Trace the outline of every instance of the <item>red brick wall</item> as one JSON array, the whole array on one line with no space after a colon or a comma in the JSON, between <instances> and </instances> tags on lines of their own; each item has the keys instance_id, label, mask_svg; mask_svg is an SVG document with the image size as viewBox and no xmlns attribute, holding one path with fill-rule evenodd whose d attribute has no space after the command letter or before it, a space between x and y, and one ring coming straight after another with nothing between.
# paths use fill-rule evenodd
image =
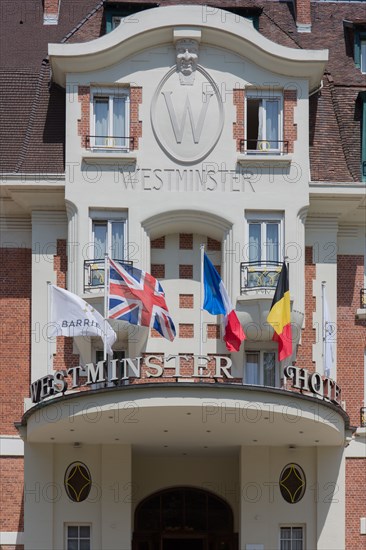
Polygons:
<instances>
[{"instance_id":1,"label":"red brick wall","mask_svg":"<svg viewBox=\"0 0 366 550\"><path fill-rule=\"evenodd\" d=\"M366 546L366 535L360 535L360 517L366 517L366 458L353 458L346 460L346 550L364 550Z\"/></svg>"},{"instance_id":2,"label":"red brick wall","mask_svg":"<svg viewBox=\"0 0 366 550\"><path fill-rule=\"evenodd\" d=\"M294 151L294 143L297 139L297 124L294 123L294 110L297 104L297 94L296 90L285 90L284 93L284 140L288 142L288 152L291 153Z\"/></svg>"},{"instance_id":3,"label":"red brick wall","mask_svg":"<svg viewBox=\"0 0 366 550\"><path fill-rule=\"evenodd\" d=\"M154 249L165 249L165 236L159 238L151 240L151 248Z\"/></svg>"},{"instance_id":4,"label":"red brick wall","mask_svg":"<svg viewBox=\"0 0 366 550\"><path fill-rule=\"evenodd\" d=\"M165 278L165 264L151 264L151 275L156 278Z\"/></svg>"},{"instance_id":5,"label":"red brick wall","mask_svg":"<svg viewBox=\"0 0 366 550\"><path fill-rule=\"evenodd\" d=\"M130 92L130 137L134 138L133 142L130 147L136 150L139 149L139 139L142 135L142 123L139 119L139 106L142 102L142 87L131 87Z\"/></svg>"},{"instance_id":6,"label":"red brick wall","mask_svg":"<svg viewBox=\"0 0 366 550\"><path fill-rule=\"evenodd\" d=\"M192 250L193 248L193 234L180 233L179 236L179 248L182 249L187 249Z\"/></svg>"},{"instance_id":7,"label":"red brick wall","mask_svg":"<svg viewBox=\"0 0 366 550\"><path fill-rule=\"evenodd\" d=\"M207 250L210 251L220 251L221 249L221 242L209 237L207 237Z\"/></svg>"},{"instance_id":8,"label":"red brick wall","mask_svg":"<svg viewBox=\"0 0 366 550\"><path fill-rule=\"evenodd\" d=\"M315 364L312 359L313 344L315 344L316 338L316 331L313 327L313 314L316 308L316 300L313 294L313 281L316 277L316 267L312 260L312 246L305 247L305 328L302 330L301 345L298 346L296 362L295 364L301 368L305 368L311 371L315 371Z\"/></svg>"},{"instance_id":9,"label":"red brick wall","mask_svg":"<svg viewBox=\"0 0 366 550\"><path fill-rule=\"evenodd\" d=\"M59 7L59 1L61 0L44 0L44 13L47 15L54 15L58 13Z\"/></svg>"},{"instance_id":10,"label":"red brick wall","mask_svg":"<svg viewBox=\"0 0 366 550\"><path fill-rule=\"evenodd\" d=\"M54 370L60 370L70 368L79 365L79 355L73 354L73 338L61 336L57 337L56 350L56 355L53 361L53 366ZM54 269L56 272L56 285L61 288L66 288L67 264L67 247L66 240L62 239L57 239L57 253L54 257Z\"/></svg>"},{"instance_id":11,"label":"red brick wall","mask_svg":"<svg viewBox=\"0 0 366 550\"><path fill-rule=\"evenodd\" d=\"M296 19L297 23L307 24L311 24L311 4L310 0L296 0Z\"/></svg>"},{"instance_id":12,"label":"red brick wall","mask_svg":"<svg viewBox=\"0 0 366 550\"><path fill-rule=\"evenodd\" d=\"M180 323L179 326L179 337L182 338L193 338L194 336L194 325L192 324Z\"/></svg>"},{"instance_id":13,"label":"red brick wall","mask_svg":"<svg viewBox=\"0 0 366 550\"><path fill-rule=\"evenodd\" d=\"M1 514L0 515L0 532L24 532L24 518L23 489L24 485L23 480L23 475L24 461L23 457L10 457L0 457L1 484L0 489Z\"/></svg>"},{"instance_id":14,"label":"red brick wall","mask_svg":"<svg viewBox=\"0 0 366 550\"><path fill-rule=\"evenodd\" d=\"M184 264L180 264L179 267L179 278L182 279L192 279L193 277L193 265Z\"/></svg>"},{"instance_id":15,"label":"red brick wall","mask_svg":"<svg viewBox=\"0 0 366 550\"><path fill-rule=\"evenodd\" d=\"M78 135L81 136L81 145L84 149L87 145L87 136L90 135L90 86L78 86L78 99L81 104L81 117L78 121Z\"/></svg>"},{"instance_id":16,"label":"red brick wall","mask_svg":"<svg viewBox=\"0 0 366 550\"><path fill-rule=\"evenodd\" d=\"M180 294L179 297L179 307L181 308L185 308L192 309L194 306L194 298L193 294Z\"/></svg>"},{"instance_id":17,"label":"red brick wall","mask_svg":"<svg viewBox=\"0 0 366 550\"><path fill-rule=\"evenodd\" d=\"M22 248L1 248L0 253L0 296L1 300L0 317L0 362L2 373L0 384L0 434L7 435L19 435L14 426L14 422L20 420L23 414L23 399L29 396L30 372L31 334L31 250ZM11 391L5 384L13 380ZM41 327L39 334L35 334L35 338L42 338Z\"/></svg>"},{"instance_id":18,"label":"red brick wall","mask_svg":"<svg viewBox=\"0 0 366 550\"><path fill-rule=\"evenodd\" d=\"M221 328L219 324L208 324L207 327L207 338L210 339L220 339L221 337Z\"/></svg>"},{"instance_id":19,"label":"red brick wall","mask_svg":"<svg viewBox=\"0 0 366 550\"><path fill-rule=\"evenodd\" d=\"M360 290L364 285L364 259L362 255L339 255L337 259L337 345L337 381L342 390L342 398L346 403L346 408L351 420L351 425L360 425L360 408L363 404L364 382L364 354L366 346L366 321L355 320L356 311L360 306Z\"/></svg>"},{"instance_id":20,"label":"red brick wall","mask_svg":"<svg viewBox=\"0 0 366 550\"><path fill-rule=\"evenodd\" d=\"M236 108L236 120L233 124L233 136L236 141L236 150L239 151L241 150L241 140L244 140L244 113L245 93L243 89L233 89L233 102Z\"/></svg>"}]
</instances>

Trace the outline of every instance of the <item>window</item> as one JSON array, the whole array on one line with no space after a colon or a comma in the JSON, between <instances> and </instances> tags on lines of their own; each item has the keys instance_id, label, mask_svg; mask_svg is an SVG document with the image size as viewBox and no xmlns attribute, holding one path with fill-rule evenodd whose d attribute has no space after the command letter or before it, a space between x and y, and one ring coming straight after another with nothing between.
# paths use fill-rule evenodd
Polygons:
<instances>
[{"instance_id":1,"label":"window","mask_svg":"<svg viewBox=\"0 0 366 550\"><path fill-rule=\"evenodd\" d=\"M124 260L125 230L125 221L119 220L92 220L93 227L94 259L103 259L106 253L113 259L120 260Z\"/></svg>"},{"instance_id":2,"label":"window","mask_svg":"<svg viewBox=\"0 0 366 550\"><path fill-rule=\"evenodd\" d=\"M94 91L92 94L92 128L93 130L90 142L92 148L119 150L130 150L129 125L129 96L127 88L116 90Z\"/></svg>"},{"instance_id":3,"label":"window","mask_svg":"<svg viewBox=\"0 0 366 550\"><path fill-rule=\"evenodd\" d=\"M261 263L270 262L279 262L281 254L280 253L280 221L271 220L253 220L248 222L249 228L249 261Z\"/></svg>"},{"instance_id":4,"label":"window","mask_svg":"<svg viewBox=\"0 0 366 550\"><path fill-rule=\"evenodd\" d=\"M366 74L366 38L365 40L361 40L360 45L360 64L361 72L364 74Z\"/></svg>"},{"instance_id":5,"label":"window","mask_svg":"<svg viewBox=\"0 0 366 550\"><path fill-rule=\"evenodd\" d=\"M280 271L283 258L283 245L284 241L283 230L283 215L280 213L255 213L250 212L246 214L247 223L245 255L245 260L241 265L241 287L243 291L246 289L270 289L275 288Z\"/></svg>"},{"instance_id":6,"label":"window","mask_svg":"<svg viewBox=\"0 0 366 550\"><path fill-rule=\"evenodd\" d=\"M91 248L89 252L89 259L84 261L84 288L104 287L104 259L106 253L111 258L118 261L127 261L127 247L126 243L127 225L127 213L119 211L111 211L107 213L104 211L96 211L92 210L90 214L91 222Z\"/></svg>"},{"instance_id":7,"label":"window","mask_svg":"<svg viewBox=\"0 0 366 550\"><path fill-rule=\"evenodd\" d=\"M248 92L246 99L246 153L278 153L283 152L282 131L282 95L263 96L259 93Z\"/></svg>"},{"instance_id":8,"label":"window","mask_svg":"<svg viewBox=\"0 0 366 550\"><path fill-rule=\"evenodd\" d=\"M66 525L66 539L67 543L66 546L66 550L91 550L91 525Z\"/></svg>"},{"instance_id":9,"label":"window","mask_svg":"<svg viewBox=\"0 0 366 550\"><path fill-rule=\"evenodd\" d=\"M280 527L280 550L304 550L304 546L303 527L299 526L290 526L286 527Z\"/></svg>"},{"instance_id":10,"label":"window","mask_svg":"<svg viewBox=\"0 0 366 550\"><path fill-rule=\"evenodd\" d=\"M246 355L245 372L244 383L251 385L259 385L275 387L279 387L279 376L276 361L276 353L269 351L248 351Z\"/></svg>"},{"instance_id":11,"label":"window","mask_svg":"<svg viewBox=\"0 0 366 550\"><path fill-rule=\"evenodd\" d=\"M122 16L112 16L111 26L113 30L119 26L122 20Z\"/></svg>"}]
</instances>

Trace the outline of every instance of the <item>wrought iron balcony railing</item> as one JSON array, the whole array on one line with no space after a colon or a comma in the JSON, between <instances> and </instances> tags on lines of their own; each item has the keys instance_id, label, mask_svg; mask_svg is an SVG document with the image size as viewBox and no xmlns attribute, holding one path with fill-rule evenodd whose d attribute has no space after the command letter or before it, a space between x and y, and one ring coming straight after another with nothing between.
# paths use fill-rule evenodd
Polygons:
<instances>
[{"instance_id":1,"label":"wrought iron balcony railing","mask_svg":"<svg viewBox=\"0 0 366 550\"><path fill-rule=\"evenodd\" d=\"M240 152L247 154L275 154L273 155L288 154L288 141L274 140L242 139L244 140L240 140Z\"/></svg>"},{"instance_id":2,"label":"wrought iron balcony railing","mask_svg":"<svg viewBox=\"0 0 366 550\"><path fill-rule=\"evenodd\" d=\"M85 139L85 145L86 149L101 150L111 150L124 151L128 152L134 149L134 137L122 136L115 136L93 135L87 135Z\"/></svg>"},{"instance_id":3,"label":"wrought iron balcony railing","mask_svg":"<svg viewBox=\"0 0 366 550\"><path fill-rule=\"evenodd\" d=\"M362 427L366 427L366 407L361 407L360 410L360 426Z\"/></svg>"},{"instance_id":4,"label":"wrought iron balcony railing","mask_svg":"<svg viewBox=\"0 0 366 550\"><path fill-rule=\"evenodd\" d=\"M84 260L84 291L92 289L104 288L105 278L104 268L105 264L105 259L96 259L94 260ZM133 261L127 261L123 260L115 259L116 262L131 266L133 265Z\"/></svg>"},{"instance_id":5,"label":"wrought iron balcony railing","mask_svg":"<svg viewBox=\"0 0 366 550\"><path fill-rule=\"evenodd\" d=\"M240 264L241 286L241 294L243 294L250 290L271 290L276 287L282 264L281 262L271 261L263 262L253 261L251 262L243 262Z\"/></svg>"},{"instance_id":6,"label":"wrought iron balcony railing","mask_svg":"<svg viewBox=\"0 0 366 550\"><path fill-rule=\"evenodd\" d=\"M366 309L366 288L364 288L360 290L360 305L361 309Z\"/></svg>"}]
</instances>

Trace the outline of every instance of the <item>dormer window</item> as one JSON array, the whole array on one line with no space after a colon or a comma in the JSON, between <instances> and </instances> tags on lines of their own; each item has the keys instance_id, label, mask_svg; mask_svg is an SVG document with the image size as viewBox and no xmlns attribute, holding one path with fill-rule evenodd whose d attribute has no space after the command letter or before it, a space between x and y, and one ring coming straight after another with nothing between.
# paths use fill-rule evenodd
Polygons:
<instances>
[{"instance_id":1,"label":"dormer window","mask_svg":"<svg viewBox=\"0 0 366 550\"><path fill-rule=\"evenodd\" d=\"M346 32L346 42L347 40L351 52L353 48L353 56L356 68L360 69L362 74L366 74L366 26L365 21L357 20L352 21L344 20L343 22Z\"/></svg>"},{"instance_id":2,"label":"dormer window","mask_svg":"<svg viewBox=\"0 0 366 550\"><path fill-rule=\"evenodd\" d=\"M119 26L122 20L122 16L112 16L111 24L112 30L113 30Z\"/></svg>"},{"instance_id":3,"label":"dormer window","mask_svg":"<svg viewBox=\"0 0 366 550\"><path fill-rule=\"evenodd\" d=\"M362 73L365 74L366 74L366 36L365 39L361 40L360 43L360 68Z\"/></svg>"}]
</instances>

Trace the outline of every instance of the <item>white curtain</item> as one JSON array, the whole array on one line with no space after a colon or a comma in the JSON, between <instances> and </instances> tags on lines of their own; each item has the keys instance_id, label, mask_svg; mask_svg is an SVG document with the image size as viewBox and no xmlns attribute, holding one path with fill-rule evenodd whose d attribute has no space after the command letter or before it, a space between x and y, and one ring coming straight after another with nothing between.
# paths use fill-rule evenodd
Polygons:
<instances>
[{"instance_id":1,"label":"white curtain","mask_svg":"<svg viewBox=\"0 0 366 550\"><path fill-rule=\"evenodd\" d=\"M93 223L94 237L94 259L104 259L104 256L107 250L107 223Z\"/></svg>"},{"instance_id":2,"label":"white curtain","mask_svg":"<svg viewBox=\"0 0 366 550\"><path fill-rule=\"evenodd\" d=\"M278 149L279 144L278 143L278 127L279 109L278 100L266 100L266 135L265 139L270 143L270 149Z\"/></svg>"},{"instance_id":3,"label":"white curtain","mask_svg":"<svg viewBox=\"0 0 366 550\"><path fill-rule=\"evenodd\" d=\"M264 120L265 112L263 104L263 100L259 102L258 117L258 140L257 149L261 149L263 144L260 141L265 139L264 132Z\"/></svg>"},{"instance_id":4,"label":"white curtain","mask_svg":"<svg viewBox=\"0 0 366 550\"><path fill-rule=\"evenodd\" d=\"M257 262L261 260L261 227L259 223L249 223L249 261Z\"/></svg>"},{"instance_id":5,"label":"white curtain","mask_svg":"<svg viewBox=\"0 0 366 550\"><path fill-rule=\"evenodd\" d=\"M124 222L112 222L112 249L111 254L113 259L120 260L124 260Z\"/></svg>"},{"instance_id":6,"label":"white curtain","mask_svg":"<svg viewBox=\"0 0 366 550\"><path fill-rule=\"evenodd\" d=\"M266 223L266 242L267 256L267 260L277 262L279 261L279 253L278 224L276 223Z\"/></svg>"},{"instance_id":7,"label":"white curtain","mask_svg":"<svg viewBox=\"0 0 366 550\"><path fill-rule=\"evenodd\" d=\"M102 146L107 144L106 136L108 136L108 98L95 98L94 104L95 126L95 145Z\"/></svg>"},{"instance_id":8,"label":"white curtain","mask_svg":"<svg viewBox=\"0 0 366 550\"><path fill-rule=\"evenodd\" d=\"M125 98L119 97L113 97L113 136L117 136L114 140L114 146L119 147L126 147L125 118Z\"/></svg>"},{"instance_id":9,"label":"white curtain","mask_svg":"<svg viewBox=\"0 0 366 550\"><path fill-rule=\"evenodd\" d=\"M259 357L258 353L247 353L246 357L245 380L245 384L257 385L260 383L259 374Z\"/></svg>"}]
</instances>

